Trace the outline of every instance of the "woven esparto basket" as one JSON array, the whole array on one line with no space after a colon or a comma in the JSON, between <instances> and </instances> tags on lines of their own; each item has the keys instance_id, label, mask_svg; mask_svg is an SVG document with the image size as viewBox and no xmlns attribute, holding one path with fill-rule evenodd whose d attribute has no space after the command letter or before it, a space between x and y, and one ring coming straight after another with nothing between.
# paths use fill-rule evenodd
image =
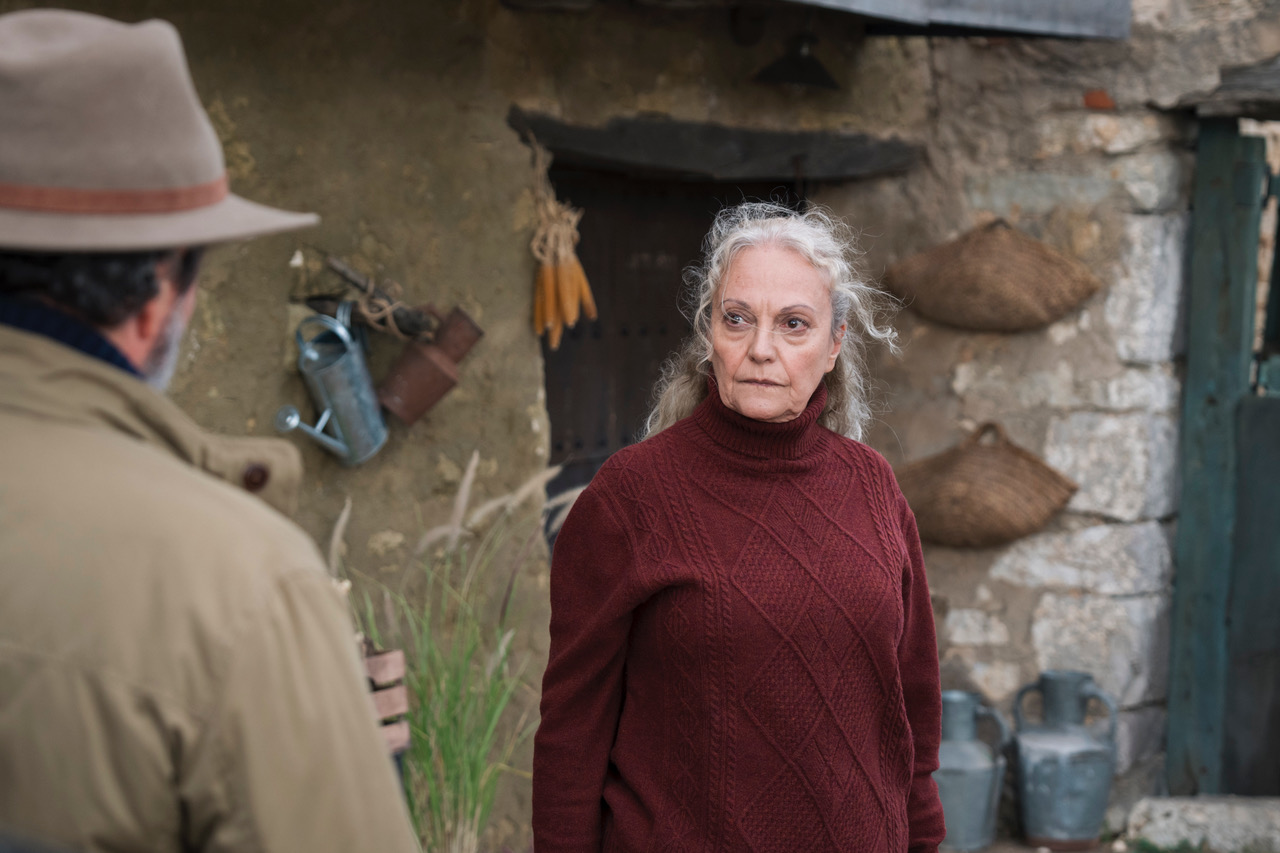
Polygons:
<instances>
[{"instance_id":1,"label":"woven esparto basket","mask_svg":"<svg viewBox=\"0 0 1280 853\"><path fill-rule=\"evenodd\" d=\"M1040 529L1051 517L1065 506L1079 486L1029 452L1013 444L998 424L988 422L978 427L967 439L945 452L911 463L897 472L898 483L915 515L922 540L955 547L987 547L1006 543ZM989 432L995 439L988 444L981 439Z\"/></svg>"},{"instance_id":2,"label":"woven esparto basket","mask_svg":"<svg viewBox=\"0 0 1280 853\"><path fill-rule=\"evenodd\" d=\"M1043 327L1066 314L1102 287L1099 281L1082 263L1015 229L1001 219L895 264L886 274L885 285L919 314L939 323L977 331L1017 332Z\"/></svg>"}]
</instances>

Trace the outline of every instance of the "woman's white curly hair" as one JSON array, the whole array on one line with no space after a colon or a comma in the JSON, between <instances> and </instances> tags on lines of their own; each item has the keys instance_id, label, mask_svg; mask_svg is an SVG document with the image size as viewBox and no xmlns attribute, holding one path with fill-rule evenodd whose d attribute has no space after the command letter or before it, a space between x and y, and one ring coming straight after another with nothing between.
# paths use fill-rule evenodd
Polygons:
<instances>
[{"instance_id":1,"label":"woman's white curly hair","mask_svg":"<svg viewBox=\"0 0 1280 853\"><path fill-rule=\"evenodd\" d=\"M829 394L818 423L837 433L860 440L872 415L866 371L866 349L869 341L878 341L896 352L896 331L887 321L897 303L865 279L858 265L859 252L851 228L828 212L812 206L802 213L772 202L747 202L720 210L703 243L703 260L685 270L686 300L685 312L694 330L666 363L654 392L655 404L645 423L646 439L692 413L707 395L707 378L711 370L711 325L717 293L735 257L746 248L769 245L790 248L825 275L830 283L833 313L832 335L844 324L848 327L834 368L822 378Z\"/></svg>"}]
</instances>

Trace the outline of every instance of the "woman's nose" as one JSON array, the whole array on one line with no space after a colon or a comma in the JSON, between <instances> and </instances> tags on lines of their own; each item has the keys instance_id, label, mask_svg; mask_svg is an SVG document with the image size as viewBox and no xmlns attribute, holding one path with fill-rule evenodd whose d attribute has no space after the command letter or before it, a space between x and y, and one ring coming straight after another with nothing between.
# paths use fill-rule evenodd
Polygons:
<instances>
[{"instance_id":1,"label":"woman's nose","mask_svg":"<svg viewBox=\"0 0 1280 853\"><path fill-rule=\"evenodd\" d=\"M770 330L758 325L753 330L750 344L749 355L753 361L766 362L773 359L775 352L774 337Z\"/></svg>"}]
</instances>

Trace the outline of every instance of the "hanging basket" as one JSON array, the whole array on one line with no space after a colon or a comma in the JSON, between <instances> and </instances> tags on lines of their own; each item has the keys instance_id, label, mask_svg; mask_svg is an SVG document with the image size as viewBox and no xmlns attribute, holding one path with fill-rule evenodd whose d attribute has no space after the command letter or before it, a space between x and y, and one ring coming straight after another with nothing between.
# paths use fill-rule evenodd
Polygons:
<instances>
[{"instance_id":1,"label":"hanging basket","mask_svg":"<svg viewBox=\"0 0 1280 853\"><path fill-rule=\"evenodd\" d=\"M953 241L915 255L887 270L885 285L920 315L939 323L977 331L1016 332L1040 328L1066 315L1101 287L1099 280L1080 262L1015 229L1002 219L971 231Z\"/></svg>"},{"instance_id":2,"label":"hanging basket","mask_svg":"<svg viewBox=\"0 0 1280 853\"><path fill-rule=\"evenodd\" d=\"M1033 454L1013 444L998 423L984 423L962 443L942 453L904 466L897 474L900 487L916 517L920 534L923 541L956 547L989 547L1012 541L1042 528L1046 522L1066 505L1078 486ZM993 441L982 440L989 433Z\"/></svg>"}]
</instances>

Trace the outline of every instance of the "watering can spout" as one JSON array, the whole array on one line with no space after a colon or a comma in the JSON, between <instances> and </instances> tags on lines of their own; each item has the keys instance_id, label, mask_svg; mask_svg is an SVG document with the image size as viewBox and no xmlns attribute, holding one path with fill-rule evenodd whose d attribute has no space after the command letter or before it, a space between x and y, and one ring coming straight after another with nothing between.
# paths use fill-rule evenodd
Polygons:
<instances>
[{"instance_id":1,"label":"watering can spout","mask_svg":"<svg viewBox=\"0 0 1280 853\"><path fill-rule=\"evenodd\" d=\"M345 444L323 432L331 414L331 410L326 409L322 414L315 425L309 425L303 422L299 411L296 407L289 405L281 408L276 414L275 423L276 429L283 434L297 429L313 439L322 446L339 457L345 458L349 456L349 449Z\"/></svg>"}]
</instances>

